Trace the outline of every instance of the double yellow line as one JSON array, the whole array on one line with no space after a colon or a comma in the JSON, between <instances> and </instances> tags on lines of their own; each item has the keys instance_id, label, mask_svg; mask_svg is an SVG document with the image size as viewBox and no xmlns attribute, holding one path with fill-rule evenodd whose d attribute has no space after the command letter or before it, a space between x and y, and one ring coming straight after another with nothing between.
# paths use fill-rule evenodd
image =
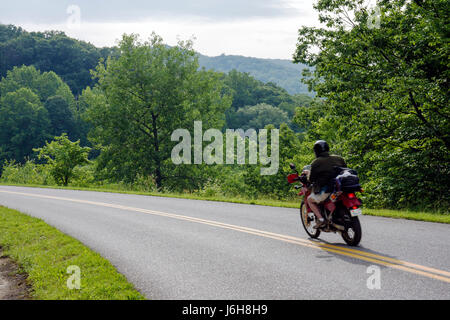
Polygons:
<instances>
[{"instance_id":1,"label":"double yellow line","mask_svg":"<svg viewBox=\"0 0 450 320\"><path fill-rule=\"evenodd\" d=\"M108 203L77 199L36 194L0 190L1 193L13 194L17 195L47 199L72 202L112 208L143 213L202 224L220 228L227 229L285 242L306 247L322 250L346 256L384 266L416 274L445 282L450 283L450 272L420 265L401 260L359 250L355 249L328 244L270 232L246 227L229 224L216 221L208 220L187 216L139 208Z\"/></svg>"}]
</instances>

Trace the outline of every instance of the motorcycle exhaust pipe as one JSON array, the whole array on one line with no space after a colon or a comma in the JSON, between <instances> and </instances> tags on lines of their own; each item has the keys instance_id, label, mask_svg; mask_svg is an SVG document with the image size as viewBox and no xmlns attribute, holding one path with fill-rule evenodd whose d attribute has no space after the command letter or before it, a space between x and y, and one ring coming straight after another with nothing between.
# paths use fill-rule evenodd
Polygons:
<instances>
[{"instance_id":1,"label":"motorcycle exhaust pipe","mask_svg":"<svg viewBox=\"0 0 450 320\"><path fill-rule=\"evenodd\" d=\"M332 226L341 231L345 231L345 227L340 225L338 225L334 223L332 223Z\"/></svg>"}]
</instances>

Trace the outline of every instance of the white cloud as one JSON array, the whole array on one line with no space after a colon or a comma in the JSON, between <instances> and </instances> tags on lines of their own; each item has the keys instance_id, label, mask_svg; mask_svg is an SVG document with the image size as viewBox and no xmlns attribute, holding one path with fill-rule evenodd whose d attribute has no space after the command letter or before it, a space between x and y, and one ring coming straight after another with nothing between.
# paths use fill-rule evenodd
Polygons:
<instances>
[{"instance_id":1,"label":"white cloud","mask_svg":"<svg viewBox=\"0 0 450 320\"><path fill-rule=\"evenodd\" d=\"M270 58L291 59L295 49L298 29L303 25L317 25L317 16L312 7L312 0L295 1L291 0L284 0L283 5L296 13L285 16L257 17L229 21L224 20L214 21L205 17L193 16L178 17L150 18L136 22L89 22L83 21L83 11L81 11L81 23L79 28L69 28L66 23L52 24L21 23L20 26L29 31L60 30L65 32L69 36L92 43L97 46L113 46L123 33L138 33L143 38L147 38L153 31L162 36L165 42L170 45L176 44L178 38L188 39L195 35L194 48L201 53L212 57L223 53L264 58ZM14 23L14 19L10 19L9 23Z\"/></svg>"}]
</instances>

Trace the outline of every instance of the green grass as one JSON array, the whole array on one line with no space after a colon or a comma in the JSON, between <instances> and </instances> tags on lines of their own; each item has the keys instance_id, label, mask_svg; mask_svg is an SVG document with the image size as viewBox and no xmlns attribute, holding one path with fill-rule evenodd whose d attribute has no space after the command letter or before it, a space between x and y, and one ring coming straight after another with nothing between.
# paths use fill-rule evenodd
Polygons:
<instances>
[{"instance_id":1,"label":"green grass","mask_svg":"<svg viewBox=\"0 0 450 320\"><path fill-rule=\"evenodd\" d=\"M363 213L367 215L380 216L384 217L397 218L412 220L432 222L443 223L450 224L450 214L440 213L435 213L416 211L399 210L379 209L364 209Z\"/></svg>"},{"instance_id":2,"label":"green grass","mask_svg":"<svg viewBox=\"0 0 450 320\"><path fill-rule=\"evenodd\" d=\"M64 234L40 220L11 209L0 206L0 244L3 254L13 259L20 267L21 272L25 272L32 287L32 299L47 300L135 300L144 298L123 275L119 274L111 263L76 240ZM78 266L81 271L81 288L70 290L67 286L67 281L71 275L67 273L68 266Z\"/></svg>"},{"instance_id":3,"label":"green grass","mask_svg":"<svg viewBox=\"0 0 450 320\"><path fill-rule=\"evenodd\" d=\"M185 193L169 193L147 192L127 190L115 186L95 187L75 187L71 186L67 187L55 186L29 185L4 183L0 183L2 185L18 186L44 188L62 189L88 191L107 192L113 193L132 194L152 196L189 199L198 200L215 201L236 203L267 206L293 208L299 208L300 200L299 199L285 201L269 199L248 199L241 197L209 196ZM450 224L450 215L448 212L444 213L404 210L374 209L364 208L362 212L366 215L413 220Z\"/></svg>"}]
</instances>

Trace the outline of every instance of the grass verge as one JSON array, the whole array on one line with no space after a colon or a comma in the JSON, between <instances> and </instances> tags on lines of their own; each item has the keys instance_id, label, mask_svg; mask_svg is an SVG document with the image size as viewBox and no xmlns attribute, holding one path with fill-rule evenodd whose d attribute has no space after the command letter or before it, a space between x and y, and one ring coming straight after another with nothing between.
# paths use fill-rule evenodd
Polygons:
<instances>
[{"instance_id":1,"label":"grass verge","mask_svg":"<svg viewBox=\"0 0 450 320\"><path fill-rule=\"evenodd\" d=\"M299 208L300 204L300 199L286 201L269 199L249 199L238 197L212 196L207 196L195 194L181 193L168 193L150 192L134 191L104 187L74 187L31 185L20 184L0 183L0 185L42 188L88 191L102 192L143 195L162 197L177 198L197 200L214 201L235 203L255 205L259 205L276 207L295 208ZM404 210L376 209L364 208L363 214L367 215L421 221L450 224L450 213L427 212Z\"/></svg>"},{"instance_id":2,"label":"grass verge","mask_svg":"<svg viewBox=\"0 0 450 320\"><path fill-rule=\"evenodd\" d=\"M40 300L135 300L144 298L126 279L123 275L119 274L111 263L76 240L48 225L41 220L7 208L0 206L0 245L3 249L3 254L13 259L20 267L21 272L28 274L28 280L32 286L32 298ZM79 266L81 273L81 288L70 290L66 283L72 275L66 272L69 266Z\"/></svg>"}]
</instances>

